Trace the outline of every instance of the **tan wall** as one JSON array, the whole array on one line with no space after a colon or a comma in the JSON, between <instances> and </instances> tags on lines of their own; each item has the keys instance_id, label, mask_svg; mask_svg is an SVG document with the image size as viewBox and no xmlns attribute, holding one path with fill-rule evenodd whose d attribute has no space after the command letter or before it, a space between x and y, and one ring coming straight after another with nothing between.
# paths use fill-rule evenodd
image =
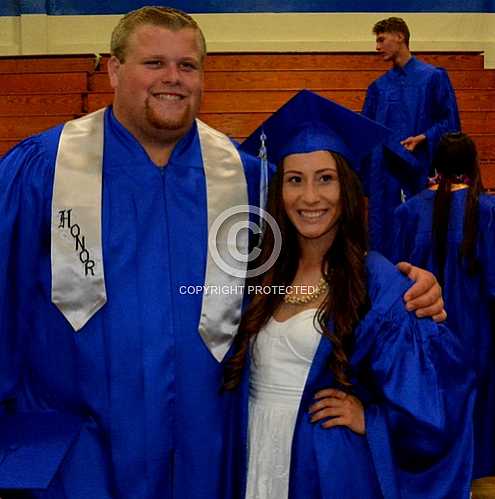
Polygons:
<instances>
[{"instance_id":1,"label":"tan wall","mask_svg":"<svg viewBox=\"0 0 495 499\"><path fill-rule=\"evenodd\" d=\"M384 13L375 14L353 13L347 14L337 13L279 14L266 13L262 14L200 14L194 16L201 25L207 38L210 52L269 51L289 52L308 51L368 51L374 48L371 26L378 20L390 14ZM120 16L65 16L23 15L19 17L0 17L0 55L57 54L107 52L110 32ZM402 14L411 27L412 35L411 50L477 50L485 52L485 68L495 68L495 14L417 14Z\"/></svg>"}]
</instances>

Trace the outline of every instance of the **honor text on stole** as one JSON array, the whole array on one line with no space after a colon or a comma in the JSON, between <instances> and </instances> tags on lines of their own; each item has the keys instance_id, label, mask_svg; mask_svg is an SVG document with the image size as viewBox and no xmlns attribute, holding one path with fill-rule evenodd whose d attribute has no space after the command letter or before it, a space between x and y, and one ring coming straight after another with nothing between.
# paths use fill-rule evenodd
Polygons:
<instances>
[{"instance_id":1,"label":"honor text on stole","mask_svg":"<svg viewBox=\"0 0 495 499\"><path fill-rule=\"evenodd\" d=\"M85 277L90 274L94 276L95 261L91 257L90 253L86 246L85 236L81 234L81 228L77 223L71 224L71 217L72 209L58 211L59 215L59 222L58 229L67 229L74 240L75 244L75 252L79 252L79 260L84 266ZM65 233L61 236L64 237Z\"/></svg>"}]
</instances>

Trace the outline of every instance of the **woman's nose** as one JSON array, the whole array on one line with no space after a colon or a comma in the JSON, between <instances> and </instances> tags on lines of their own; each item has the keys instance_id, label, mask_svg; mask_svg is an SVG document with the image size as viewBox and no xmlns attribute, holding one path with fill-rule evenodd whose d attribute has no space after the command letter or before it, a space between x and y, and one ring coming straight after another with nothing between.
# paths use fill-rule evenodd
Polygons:
<instances>
[{"instance_id":1,"label":"woman's nose","mask_svg":"<svg viewBox=\"0 0 495 499\"><path fill-rule=\"evenodd\" d=\"M308 182L304 187L303 194L303 198L305 202L310 203L314 203L318 201L319 199L319 193L317 188L312 182Z\"/></svg>"}]
</instances>

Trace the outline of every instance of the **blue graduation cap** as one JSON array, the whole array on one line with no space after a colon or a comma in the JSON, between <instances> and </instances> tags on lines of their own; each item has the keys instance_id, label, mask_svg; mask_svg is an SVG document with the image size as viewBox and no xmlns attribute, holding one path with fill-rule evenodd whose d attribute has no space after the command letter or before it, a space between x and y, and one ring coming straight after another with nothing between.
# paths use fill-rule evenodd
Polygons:
<instances>
[{"instance_id":1,"label":"blue graduation cap","mask_svg":"<svg viewBox=\"0 0 495 499\"><path fill-rule=\"evenodd\" d=\"M305 153L320 150L327 150L341 154L354 169L359 169L359 161L377 145L386 141L391 134L390 130L371 120L332 101L307 90L302 90L281 107L241 144L240 148L249 153L256 156L260 148L260 138L262 134L266 134L266 157L269 162L277 164L287 155L297 153Z\"/></svg>"},{"instance_id":2,"label":"blue graduation cap","mask_svg":"<svg viewBox=\"0 0 495 499\"><path fill-rule=\"evenodd\" d=\"M426 186L420 184L423 174L423 170L420 163L417 158L400 143L401 137L398 133L393 132L384 143L384 156L390 156L390 161L386 161L385 165L389 168L389 172L397 178L403 186L407 186L412 192L417 192Z\"/></svg>"}]
</instances>

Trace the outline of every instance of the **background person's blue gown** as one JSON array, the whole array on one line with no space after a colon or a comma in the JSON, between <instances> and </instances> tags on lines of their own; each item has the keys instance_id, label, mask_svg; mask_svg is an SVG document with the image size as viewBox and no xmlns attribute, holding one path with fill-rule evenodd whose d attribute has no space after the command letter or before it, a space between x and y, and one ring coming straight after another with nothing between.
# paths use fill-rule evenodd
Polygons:
<instances>
[{"instance_id":1,"label":"background person's blue gown","mask_svg":"<svg viewBox=\"0 0 495 499\"><path fill-rule=\"evenodd\" d=\"M4 157L0 165L0 393L0 412L30 412L26 417L1 418L3 440L0 444L0 483L11 483L21 488L51 481L48 491L28 492L26 497L58 499L215 499L232 498L232 483L229 465L233 448L229 439L229 420L236 395L220 393L223 368L209 352L198 333L202 295L179 294L179 286L204 284L207 242L207 222L205 181L196 126L177 144L166 168L156 168L137 141L106 111L103 177L103 252L108 303L76 334L51 302L50 241L51 200L55 157L61 126L24 141ZM252 204L258 201L258 161L242 155ZM41 423L48 425L46 442L40 441ZM54 410L63 417L46 422Z\"/></svg>"},{"instance_id":2,"label":"background person's blue gown","mask_svg":"<svg viewBox=\"0 0 495 499\"><path fill-rule=\"evenodd\" d=\"M474 478L495 474L495 197L481 194L479 202L479 232L476 252L480 265L479 272L471 276L459 257L459 250L463 241L464 215L467 188L452 192L446 261L444 269L445 283L443 289L448 324L452 331L457 334L477 374L477 388L478 394L475 409L475 463ZM433 251L432 219L435 191L425 190L396 209L395 224L396 238L394 246L395 251L394 260L405 260L430 270L438 276L438 266L435 261Z\"/></svg>"},{"instance_id":3,"label":"background person's blue gown","mask_svg":"<svg viewBox=\"0 0 495 499\"><path fill-rule=\"evenodd\" d=\"M308 411L316 391L336 385L328 364L331 347L331 342L322 337L311 368L301 401L292 448L289 499L457 499L469 497L472 460L472 433L473 377L463 361L459 344L448 330L427 319L419 320L405 310L402 295L411 284L391 264L377 253L371 252L367 258L368 286L372 307L357 329L353 360L355 394L365 403L367 436L360 436L344 426L323 430L320 425L311 423ZM247 397L245 393L244 425L247 424Z\"/></svg>"},{"instance_id":4,"label":"background person's blue gown","mask_svg":"<svg viewBox=\"0 0 495 499\"><path fill-rule=\"evenodd\" d=\"M421 171L408 182L400 181L389 173L394 169L389 163L394 161L394 157L386 152L382 146L375 148L364 173L366 191L369 198L368 213L370 241L371 248L388 255L392 236L391 223L393 211L401 202L401 188L409 197L426 187L426 182L434 152L440 138L445 132L461 130L455 94L446 70L429 65L412 57L403 68L394 67L369 86L362 112L366 116L380 123L394 131L397 143L408 137L425 133L427 140L415 148L414 154L419 162Z\"/></svg>"}]
</instances>

